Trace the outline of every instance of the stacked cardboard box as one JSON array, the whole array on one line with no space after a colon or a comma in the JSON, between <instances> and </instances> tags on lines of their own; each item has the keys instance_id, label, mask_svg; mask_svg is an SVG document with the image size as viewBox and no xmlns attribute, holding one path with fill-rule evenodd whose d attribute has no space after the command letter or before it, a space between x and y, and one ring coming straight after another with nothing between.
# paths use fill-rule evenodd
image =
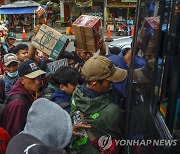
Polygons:
<instances>
[{"instance_id":1,"label":"stacked cardboard box","mask_svg":"<svg viewBox=\"0 0 180 154\"><path fill-rule=\"evenodd\" d=\"M159 29L159 17L146 17L142 25L138 39L138 44L141 50L144 54L144 55L148 55L156 53L155 52L155 48L157 44Z\"/></svg>"},{"instance_id":2,"label":"stacked cardboard box","mask_svg":"<svg viewBox=\"0 0 180 154\"><path fill-rule=\"evenodd\" d=\"M85 51L94 53L102 46L103 42L103 35L102 30L101 19L102 18L89 15L81 15L73 24L72 26L74 31L75 37L77 43L77 47Z\"/></svg>"},{"instance_id":3,"label":"stacked cardboard box","mask_svg":"<svg viewBox=\"0 0 180 154\"><path fill-rule=\"evenodd\" d=\"M45 53L55 60L60 58L63 53L69 42L69 39L64 35L63 35L55 30L51 28L46 25L43 24L40 29L39 31L32 42L32 45L36 48Z\"/></svg>"}]
</instances>

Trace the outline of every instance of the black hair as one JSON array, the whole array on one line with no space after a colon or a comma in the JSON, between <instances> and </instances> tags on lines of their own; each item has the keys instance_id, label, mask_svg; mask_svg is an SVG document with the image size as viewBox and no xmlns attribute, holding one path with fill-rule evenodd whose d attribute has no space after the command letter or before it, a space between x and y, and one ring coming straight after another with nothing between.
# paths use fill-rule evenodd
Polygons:
<instances>
[{"instance_id":1,"label":"black hair","mask_svg":"<svg viewBox=\"0 0 180 154\"><path fill-rule=\"evenodd\" d=\"M73 54L72 53L72 52L65 51L62 56L61 58L64 58L71 59L75 60L75 58Z\"/></svg>"},{"instance_id":2,"label":"black hair","mask_svg":"<svg viewBox=\"0 0 180 154\"><path fill-rule=\"evenodd\" d=\"M118 55L121 51L122 50L118 47L114 46L115 47L109 47L109 52L112 54Z\"/></svg>"},{"instance_id":3,"label":"black hair","mask_svg":"<svg viewBox=\"0 0 180 154\"><path fill-rule=\"evenodd\" d=\"M73 85L75 85L79 84L80 78L79 74L78 74L77 70L74 69L68 66L62 66L58 69L57 69L55 73L51 75L50 82L52 84L58 86L61 84L63 84L67 86L68 82L69 83Z\"/></svg>"},{"instance_id":4,"label":"black hair","mask_svg":"<svg viewBox=\"0 0 180 154\"><path fill-rule=\"evenodd\" d=\"M74 43L74 47L77 47L77 43L75 39Z\"/></svg>"},{"instance_id":5,"label":"black hair","mask_svg":"<svg viewBox=\"0 0 180 154\"><path fill-rule=\"evenodd\" d=\"M21 50L28 49L28 45L26 44L18 44L17 47L16 45L14 49L13 47L12 53L16 54L17 53Z\"/></svg>"},{"instance_id":6,"label":"black hair","mask_svg":"<svg viewBox=\"0 0 180 154\"><path fill-rule=\"evenodd\" d=\"M31 35L28 40L29 40L30 43L32 41L32 37L35 35Z\"/></svg>"},{"instance_id":7,"label":"black hair","mask_svg":"<svg viewBox=\"0 0 180 154\"><path fill-rule=\"evenodd\" d=\"M131 48L126 48L121 51L124 57L126 54Z\"/></svg>"}]
</instances>

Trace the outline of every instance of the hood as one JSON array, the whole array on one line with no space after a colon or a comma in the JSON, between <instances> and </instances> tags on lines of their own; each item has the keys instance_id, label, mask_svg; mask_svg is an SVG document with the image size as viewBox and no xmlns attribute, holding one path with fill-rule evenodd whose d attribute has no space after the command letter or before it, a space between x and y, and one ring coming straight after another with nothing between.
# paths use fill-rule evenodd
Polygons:
<instances>
[{"instance_id":1,"label":"hood","mask_svg":"<svg viewBox=\"0 0 180 154\"><path fill-rule=\"evenodd\" d=\"M122 68L128 70L128 67L123 57L122 55L122 57L117 55L108 55L107 58L109 58L113 63L116 67ZM112 84L114 88L120 92L123 97L127 96L126 95L126 87L128 80L128 78L126 78L126 79L120 82L113 82L113 84Z\"/></svg>"},{"instance_id":2,"label":"hood","mask_svg":"<svg viewBox=\"0 0 180 154\"><path fill-rule=\"evenodd\" d=\"M59 88L56 88L55 92L51 95L50 100L51 100L57 103L66 102L70 102L71 98L72 97Z\"/></svg>"},{"instance_id":3,"label":"hood","mask_svg":"<svg viewBox=\"0 0 180 154\"><path fill-rule=\"evenodd\" d=\"M39 154L43 153L50 154L62 154L64 153L63 150L53 147L45 145L44 143L35 137L31 135L22 133L20 133L12 138L9 143L6 150L6 154L18 154L22 153L35 154Z\"/></svg>"},{"instance_id":4,"label":"hood","mask_svg":"<svg viewBox=\"0 0 180 154\"><path fill-rule=\"evenodd\" d=\"M61 149L65 147L69 144L72 134L72 124L71 119L69 114L58 105L55 103L47 99L43 98L40 98L33 102L33 103L29 110L27 117L26 124L24 129L23 132L34 136L45 143L46 144L50 146L61 148Z\"/></svg>"},{"instance_id":5,"label":"hood","mask_svg":"<svg viewBox=\"0 0 180 154\"><path fill-rule=\"evenodd\" d=\"M124 58L121 57L117 55L107 55L107 58L111 60L116 67L121 68L127 70L128 70L128 67L124 59Z\"/></svg>"},{"instance_id":6,"label":"hood","mask_svg":"<svg viewBox=\"0 0 180 154\"><path fill-rule=\"evenodd\" d=\"M10 92L9 91L9 96L10 96L14 94L22 94L27 95L28 94L29 95L30 94L28 90L22 85L24 84L20 84L22 83L18 80L13 86Z\"/></svg>"},{"instance_id":7,"label":"hood","mask_svg":"<svg viewBox=\"0 0 180 154\"><path fill-rule=\"evenodd\" d=\"M72 104L76 106L78 110L79 110L83 113L87 115L97 112L98 112L108 105L110 102L111 101L109 97L108 93L100 95L98 96L95 92L94 94L94 98L92 95L92 90L90 91L87 87L83 86L78 86L74 92L72 98Z\"/></svg>"}]
</instances>

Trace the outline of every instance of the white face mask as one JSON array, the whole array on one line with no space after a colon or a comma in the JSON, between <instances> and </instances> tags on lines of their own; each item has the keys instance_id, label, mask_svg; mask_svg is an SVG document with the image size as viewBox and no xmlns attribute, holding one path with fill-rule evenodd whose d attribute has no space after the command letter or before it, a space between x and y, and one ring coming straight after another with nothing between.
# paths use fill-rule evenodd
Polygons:
<instances>
[{"instance_id":1,"label":"white face mask","mask_svg":"<svg viewBox=\"0 0 180 154\"><path fill-rule=\"evenodd\" d=\"M18 71L12 73L10 72L6 72L9 77L14 78L12 77L17 77L18 75Z\"/></svg>"}]
</instances>

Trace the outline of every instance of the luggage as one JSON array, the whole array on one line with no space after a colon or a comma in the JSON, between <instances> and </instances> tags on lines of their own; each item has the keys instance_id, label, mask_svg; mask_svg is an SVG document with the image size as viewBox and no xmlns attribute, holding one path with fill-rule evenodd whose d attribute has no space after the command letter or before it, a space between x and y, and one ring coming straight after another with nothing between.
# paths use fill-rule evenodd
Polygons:
<instances>
[{"instance_id":1,"label":"luggage","mask_svg":"<svg viewBox=\"0 0 180 154\"><path fill-rule=\"evenodd\" d=\"M102 30L101 19L102 18L89 15L81 15L73 24L72 26L74 31L76 41L77 45L78 48L83 50L87 52L90 52L94 53L98 51L103 44L103 35Z\"/></svg>"},{"instance_id":2,"label":"luggage","mask_svg":"<svg viewBox=\"0 0 180 154\"><path fill-rule=\"evenodd\" d=\"M146 19L145 17L144 23L143 21L142 27L140 31L140 33L138 37L138 45L141 50L142 51L144 55L150 55L155 53L155 48L157 44L158 35L159 31L159 17L147 17Z\"/></svg>"},{"instance_id":3,"label":"luggage","mask_svg":"<svg viewBox=\"0 0 180 154\"><path fill-rule=\"evenodd\" d=\"M57 31L44 24L43 24L36 35L33 41L32 40L32 45L36 48L45 53L49 56L55 60L60 59L61 55L63 54L65 49L67 46L69 42L69 38L68 38L64 35L63 35Z\"/></svg>"}]
</instances>

